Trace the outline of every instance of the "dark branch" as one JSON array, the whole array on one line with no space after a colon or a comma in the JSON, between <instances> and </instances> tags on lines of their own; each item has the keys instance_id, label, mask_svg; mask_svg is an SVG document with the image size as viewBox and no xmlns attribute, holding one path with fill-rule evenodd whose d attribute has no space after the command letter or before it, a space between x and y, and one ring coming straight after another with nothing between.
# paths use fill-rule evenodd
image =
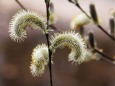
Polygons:
<instances>
[{"instance_id":1,"label":"dark branch","mask_svg":"<svg viewBox=\"0 0 115 86\"><path fill-rule=\"evenodd\" d=\"M52 66L51 61L52 51L51 53L49 46L50 48L49 35L48 33L45 34L47 41L49 54L49 63L48 67L49 65L50 78L50 85L53 86L52 75ZM49 18L50 14L49 11L49 1L44 2L46 3L46 9L47 21L47 31L49 28Z\"/></svg>"},{"instance_id":2,"label":"dark branch","mask_svg":"<svg viewBox=\"0 0 115 86\"><path fill-rule=\"evenodd\" d=\"M98 25L97 25L104 33L114 41L115 41L115 38L107 32L106 32L102 26Z\"/></svg>"},{"instance_id":3,"label":"dark branch","mask_svg":"<svg viewBox=\"0 0 115 86\"><path fill-rule=\"evenodd\" d=\"M49 27L58 32L61 32L58 28L53 25L49 25Z\"/></svg>"},{"instance_id":4,"label":"dark branch","mask_svg":"<svg viewBox=\"0 0 115 86\"><path fill-rule=\"evenodd\" d=\"M28 10L17 0L15 0L20 7L25 10Z\"/></svg>"},{"instance_id":5,"label":"dark branch","mask_svg":"<svg viewBox=\"0 0 115 86\"><path fill-rule=\"evenodd\" d=\"M95 48L94 47L94 51L100 54L103 58L101 58L107 61L113 63L111 64L115 64L115 59L107 55Z\"/></svg>"}]
</instances>

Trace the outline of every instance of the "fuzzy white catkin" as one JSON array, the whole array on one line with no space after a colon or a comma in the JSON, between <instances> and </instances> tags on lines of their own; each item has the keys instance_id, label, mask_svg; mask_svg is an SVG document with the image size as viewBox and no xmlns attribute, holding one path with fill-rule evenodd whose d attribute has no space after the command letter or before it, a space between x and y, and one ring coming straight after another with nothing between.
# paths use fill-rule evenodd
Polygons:
<instances>
[{"instance_id":1,"label":"fuzzy white catkin","mask_svg":"<svg viewBox=\"0 0 115 86\"><path fill-rule=\"evenodd\" d=\"M27 26L32 28L33 29L39 29L43 31L44 33L46 30L46 18L38 14L39 13L23 10L20 11L14 15L9 25L9 31L11 39L12 39L17 42L25 41L23 40L28 37L26 36L27 34L25 29Z\"/></svg>"},{"instance_id":2,"label":"fuzzy white catkin","mask_svg":"<svg viewBox=\"0 0 115 86\"><path fill-rule=\"evenodd\" d=\"M81 27L82 26L86 25L86 24L90 23L90 19L83 13L80 13L78 14L71 20L70 27L72 30L75 30Z\"/></svg>"},{"instance_id":3,"label":"fuzzy white catkin","mask_svg":"<svg viewBox=\"0 0 115 86\"><path fill-rule=\"evenodd\" d=\"M71 52L68 57L69 57L69 61L75 62L79 64L85 60L86 53L87 49L86 43L85 42L79 33L71 32L62 32L64 33L58 33L53 35L55 36L52 36L50 40L51 44L50 48L52 52L55 52L56 48L60 47L58 48L69 47L71 50Z\"/></svg>"},{"instance_id":4,"label":"fuzzy white catkin","mask_svg":"<svg viewBox=\"0 0 115 86\"><path fill-rule=\"evenodd\" d=\"M110 11L110 15L114 16L115 18L115 8L111 8Z\"/></svg>"},{"instance_id":5,"label":"fuzzy white catkin","mask_svg":"<svg viewBox=\"0 0 115 86\"><path fill-rule=\"evenodd\" d=\"M48 55L49 57L48 51L48 47L44 44L40 45L36 45L38 46L34 48L32 55L32 61L30 67L31 72L33 76L39 76L43 74L45 69L45 67L48 63L49 60Z\"/></svg>"}]
</instances>

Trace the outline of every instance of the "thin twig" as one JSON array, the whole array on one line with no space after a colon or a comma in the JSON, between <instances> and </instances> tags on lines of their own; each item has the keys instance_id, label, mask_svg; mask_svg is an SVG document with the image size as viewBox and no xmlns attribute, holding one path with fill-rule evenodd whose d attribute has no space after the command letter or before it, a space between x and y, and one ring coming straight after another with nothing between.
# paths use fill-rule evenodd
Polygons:
<instances>
[{"instance_id":1,"label":"thin twig","mask_svg":"<svg viewBox=\"0 0 115 86\"><path fill-rule=\"evenodd\" d=\"M91 18L81 7L77 2L76 6L86 15L90 20Z\"/></svg>"},{"instance_id":2,"label":"thin twig","mask_svg":"<svg viewBox=\"0 0 115 86\"><path fill-rule=\"evenodd\" d=\"M53 86L52 75L52 67L51 60L52 52L50 50L49 45L50 47L49 40L49 34L45 34L47 41L48 46L49 58L49 62L48 66L49 66L50 78L50 85Z\"/></svg>"},{"instance_id":3,"label":"thin twig","mask_svg":"<svg viewBox=\"0 0 115 86\"><path fill-rule=\"evenodd\" d=\"M15 0L22 9L27 10L18 0Z\"/></svg>"},{"instance_id":4,"label":"thin twig","mask_svg":"<svg viewBox=\"0 0 115 86\"><path fill-rule=\"evenodd\" d=\"M94 47L94 51L100 54L103 58L101 58L112 63L113 64L115 64L115 59L107 55L95 48Z\"/></svg>"},{"instance_id":5,"label":"thin twig","mask_svg":"<svg viewBox=\"0 0 115 86\"><path fill-rule=\"evenodd\" d=\"M49 27L58 32L62 32L58 29L56 29L58 28L53 25L49 25Z\"/></svg>"},{"instance_id":6,"label":"thin twig","mask_svg":"<svg viewBox=\"0 0 115 86\"><path fill-rule=\"evenodd\" d=\"M67 0L70 2L74 4L75 3L71 0Z\"/></svg>"},{"instance_id":7,"label":"thin twig","mask_svg":"<svg viewBox=\"0 0 115 86\"><path fill-rule=\"evenodd\" d=\"M52 77L52 68L51 59L52 51L51 53L49 46L50 48L49 35L48 33L45 34L47 41L49 54L49 62L48 67L49 65L50 78L50 85L53 86ZM46 2L46 7L47 19L47 31L49 28L49 15L50 17L49 10L49 2Z\"/></svg>"},{"instance_id":8,"label":"thin twig","mask_svg":"<svg viewBox=\"0 0 115 86\"><path fill-rule=\"evenodd\" d=\"M107 33L105 34L111 38L111 39L115 41L115 38L103 29L103 27L99 25L96 25L105 33Z\"/></svg>"}]
</instances>

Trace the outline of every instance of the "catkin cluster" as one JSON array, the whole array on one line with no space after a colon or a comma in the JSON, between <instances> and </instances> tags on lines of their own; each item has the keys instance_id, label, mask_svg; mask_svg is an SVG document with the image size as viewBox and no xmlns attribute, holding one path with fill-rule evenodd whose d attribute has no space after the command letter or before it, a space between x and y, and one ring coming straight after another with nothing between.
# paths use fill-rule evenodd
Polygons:
<instances>
[{"instance_id":1,"label":"catkin cluster","mask_svg":"<svg viewBox=\"0 0 115 86\"><path fill-rule=\"evenodd\" d=\"M51 52L54 53L58 47L59 48L67 47L71 49L71 51L68 57L68 60L79 64L80 63L84 61L85 59L86 54L87 52L87 48L86 44L84 40L79 33L73 32L75 31L71 31L69 32L55 33L55 34L51 36L49 41L50 41L51 44L50 47ZM37 14L36 12L32 12L23 10L24 11L19 11L13 18L11 21L9 30L11 39L12 39L17 42L25 41L24 40L25 37L26 39L26 32L25 28L28 26L32 28L33 29L39 29L43 31L45 33L47 33L46 24L46 18ZM49 60L49 56L48 49L47 45L43 44L39 45L36 45L38 46L34 48L32 55L32 59L31 63L30 68L32 75L37 76L39 76L43 74L45 69L45 66L48 64Z\"/></svg>"}]
</instances>

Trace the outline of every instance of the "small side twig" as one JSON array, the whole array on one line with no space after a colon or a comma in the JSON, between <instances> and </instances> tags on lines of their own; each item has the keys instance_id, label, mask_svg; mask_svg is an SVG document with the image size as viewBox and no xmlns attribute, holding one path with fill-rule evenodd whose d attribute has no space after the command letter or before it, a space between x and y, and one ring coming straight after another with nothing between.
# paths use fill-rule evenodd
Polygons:
<instances>
[{"instance_id":1,"label":"small side twig","mask_svg":"<svg viewBox=\"0 0 115 86\"><path fill-rule=\"evenodd\" d=\"M96 52L102 56L104 58L101 58L113 64L115 64L115 59L107 55L95 48L94 47L94 52Z\"/></svg>"},{"instance_id":2,"label":"small side twig","mask_svg":"<svg viewBox=\"0 0 115 86\"><path fill-rule=\"evenodd\" d=\"M22 9L27 10L18 0L15 0Z\"/></svg>"},{"instance_id":3,"label":"small side twig","mask_svg":"<svg viewBox=\"0 0 115 86\"><path fill-rule=\"evenodd\" d=\"M99 28L108 36L113 40L115 41L115 38L108 33L108 32L104 30L102 26L98 25Z\"/></svg>"},{"instance_id":4,"label":"small side twig","mask_svg":"<svg viewBox=\"0 0 115 86\"><path fill-rule=\"evenodd\" d=\"M81 7L77 2L76 6L86 15L90 20L91 18Z\"/></svg>"},{"instance_id":5,"label":"small side twig","mask_svg":"<svg viewBox=\"0 0 115 86\"><path fill-rule=\"evenodd\" d=\"M61 32L58 28L53 25L49 25L49 27L58 32Z\"/></svg>"}]
</instances>

